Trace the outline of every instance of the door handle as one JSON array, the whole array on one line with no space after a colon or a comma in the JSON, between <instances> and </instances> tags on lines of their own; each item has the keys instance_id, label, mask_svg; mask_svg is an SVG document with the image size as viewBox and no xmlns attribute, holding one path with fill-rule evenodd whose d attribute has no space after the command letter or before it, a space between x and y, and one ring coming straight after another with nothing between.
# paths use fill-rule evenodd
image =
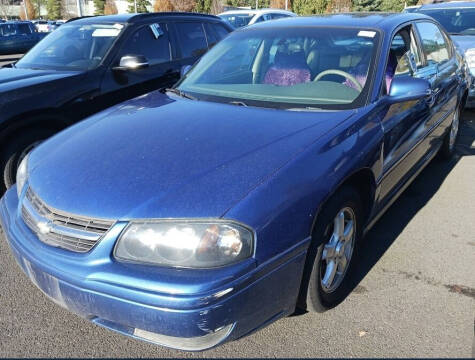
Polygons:
<instances>
[{"instance_id":1,"label":"door handle","mask_svg":"<svg viewBox=\"0 0 475 360\"><path fill-rule=\"evenodd\" d=\"M425 98L428 105L431 106L435 103L436 94L433 90L429 89L426 93L426 97Z\"/></svg>"}]
</instances>

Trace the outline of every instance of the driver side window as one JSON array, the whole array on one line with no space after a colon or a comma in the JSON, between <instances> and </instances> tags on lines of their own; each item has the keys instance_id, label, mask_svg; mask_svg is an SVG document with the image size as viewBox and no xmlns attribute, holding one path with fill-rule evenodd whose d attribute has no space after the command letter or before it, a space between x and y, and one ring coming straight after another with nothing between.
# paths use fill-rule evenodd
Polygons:
<instances>
[{"instance_id":1,"label":"driver side window","mask_svg":"<svg viewBox=\"0 0 475 360\"><path fill-rule=\"evenodd\" d=\"M144 26L131 35L126 41L119 52L118 59L126 55L141 55L145 57L151 65L154 65L170 61L170 47L168 34L165 24L157 24L161 30L161 35L157 38L149 25Z\"/></svg>"},{"instance_id":2,"label":"driver side window","mask_svg":"<svg viewBox=\"0 0 475 360\"><path fill-rule=\"evenodd\" d=\"M393 37L390 48L387 61L386 70L384 76L383 87L385 95L389 93L392 81L394 77L403 76L414 76L413 72L421 63L420 58L412 31L412 27L409 26L402 29Z\"/></svg>"}]
</instances>

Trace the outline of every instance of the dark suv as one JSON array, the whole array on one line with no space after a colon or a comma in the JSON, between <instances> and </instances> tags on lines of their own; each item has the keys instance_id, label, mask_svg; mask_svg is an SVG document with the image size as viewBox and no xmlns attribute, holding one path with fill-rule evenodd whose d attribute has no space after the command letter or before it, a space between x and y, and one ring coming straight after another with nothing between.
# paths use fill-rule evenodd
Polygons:
<instances>
[{"instance_id":1,"label":"dark suv","mask_svg":"<svg viewBox=\"0 0 475 360\"><path fill-rule=\"evenodd\" d=\"M60 27L41 41L18 62L0 70L0 179L0 195L15 182L16 169L22 157L38 143L69 125L110 106L153 90L172 86L179 79L181 68L192 64L211 47L230 32L232 28L217 16L183 13L152 13L136 15L131 14L84 18L70 22Z\"/></svg>"},{"instance_id":2,"label":"dark suv","mask_svg":"<svg viewBox=\"0 0 475 360\"><path fill-rule=\"evenodd\" d=\"M35 26L30 21L6 22L0 22L0 55L15 54L21 54L26 52L29 50L45 36L37 32Z\"/></svg>"}]
</instances>

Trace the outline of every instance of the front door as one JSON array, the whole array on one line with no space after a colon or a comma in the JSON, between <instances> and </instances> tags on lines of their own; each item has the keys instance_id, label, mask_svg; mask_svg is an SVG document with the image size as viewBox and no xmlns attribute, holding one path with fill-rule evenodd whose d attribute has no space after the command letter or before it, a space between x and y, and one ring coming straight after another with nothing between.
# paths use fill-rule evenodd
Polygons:
<instances>
[{"instance_id":1,"label":"front door","mask_svg":"<svg viewBox=\"0 0 475 360\"><path fill-rule=\"evenodd\" d=\"M131 34L123 44L121 48L116 55L105 75L101 87L101 93L102 103L107 102L109 106L146 93L162 88L171 86L179 79L180 69L180 65L179 61L175 60L172 55L172 48L168 29L169 25L165 23L158 24L148 24L144 25ZM121 57L128 55L140 55L145 57L149 65L145 68L132 70L122 71L113 70L119 65Z\"/></svg>"},{"instance_id":2,"label":"front door","mask_svg":"<svg viewBox=\"0 0 475 360\"><path fill-rule=\"evenodd\" d=\"M384 144L383 177L381 182L380 205L384 206L405 183L408 179L417 169L417 165L423 156L424 150L420 147L433 116L433 104L430 98L425 98L420 100L410 101L390 105L382 121L382 126L384 133ZM383 86L388 94L393 78L410 76L415 77L427 77L422 75L425 70L421 51L417 43L413 26L407 26L402 29L393 37L389 54L388 63ZM436 74L432 80L436 80ZM409 57L413 59L408 61Z\"/></svg>"}]
</instances>

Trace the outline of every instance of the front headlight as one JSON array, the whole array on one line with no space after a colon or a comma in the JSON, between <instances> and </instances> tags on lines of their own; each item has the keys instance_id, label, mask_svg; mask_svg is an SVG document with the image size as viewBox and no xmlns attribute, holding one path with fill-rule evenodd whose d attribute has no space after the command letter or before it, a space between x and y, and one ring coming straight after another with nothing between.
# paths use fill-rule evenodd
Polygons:
<instances>
[{"instance_id":1,"label":"front headlight","mask_svg":"<svg viewBox=\"0 0 475 360\"><path fill-rule=\"evenodd\" d=\"M213 221L199 220L159 220L155 221L131 222L122 233L114 250L114 255L117 259L150 264L191 268L212 268L232 264L252 256L254 243L253 234L249 229L233 222L217 220Z\"/></svg>"},{"instance_id":2,"label":"front headlight","mask_svg":"<svg viewBox=\"0 0 475 360\"><path fill-rule=\"evenodd\" d=\"M20 163L19 167L18 167L16 176L17 192L19 198L21 194L27 180L28 176L28 163L29 155L26 155Z\"/></svg>"},{"instance_id":3,"label":"front headlight","mask_svg":"<svg viewBox=\"0 0 475 360\"><path fill-rule=\"evenodd\" d=\"M471 49L466 50L465 55L468 67L471 69L474 69L475 67L475 48L471 48Z\"/></svg>"}]
</instances>

